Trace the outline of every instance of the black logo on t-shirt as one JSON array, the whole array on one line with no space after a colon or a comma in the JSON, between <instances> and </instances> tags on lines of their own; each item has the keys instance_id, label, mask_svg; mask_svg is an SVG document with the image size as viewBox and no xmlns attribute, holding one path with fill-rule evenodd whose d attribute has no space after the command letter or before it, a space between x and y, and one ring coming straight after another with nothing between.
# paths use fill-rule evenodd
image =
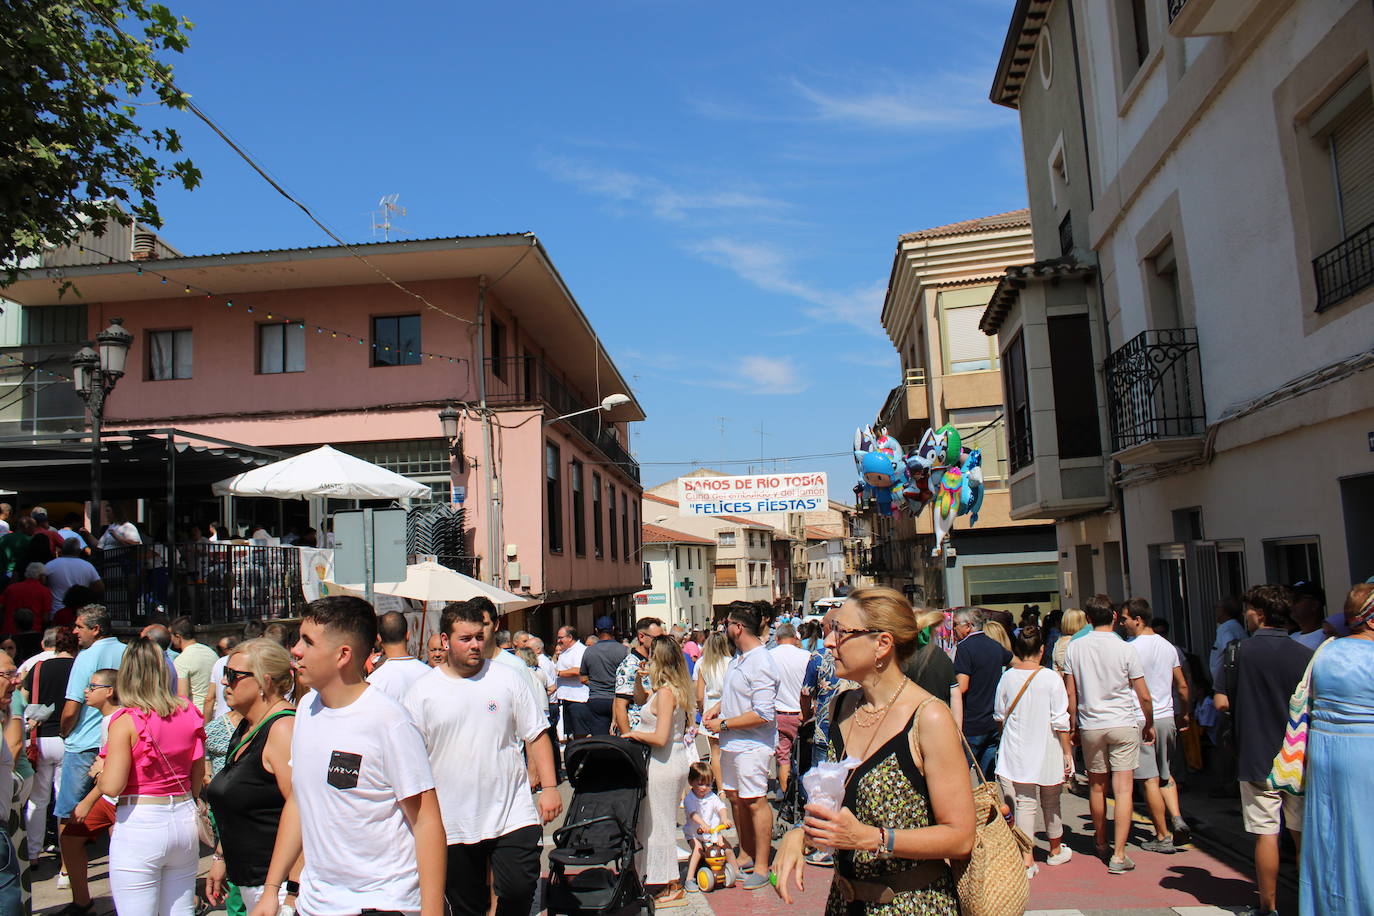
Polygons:
<instances>
[{"instance_id":1,"label":"black logo on t-shirt","mask_svg":"<svg viewBox=\"0 0 1374 916\"><path fill-rule=\"evenodd\" d=\"M340 751L334 751L331 756L328 771L328 783L338 789L349 789L357 787L358 783L362 760L362 755Z\"/></svg>"}]
</instances>

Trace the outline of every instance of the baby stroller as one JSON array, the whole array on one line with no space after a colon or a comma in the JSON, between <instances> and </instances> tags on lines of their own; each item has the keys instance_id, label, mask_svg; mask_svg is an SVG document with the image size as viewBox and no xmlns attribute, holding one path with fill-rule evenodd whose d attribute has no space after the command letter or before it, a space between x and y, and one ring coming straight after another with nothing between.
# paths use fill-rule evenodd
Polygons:
<instances>
[{"instance_id":1,"label":"baby stroller","mask_svg":"<svg viewBox=\"0 0 1374 916\"><path fill-rule=\"evenodd\" d=\"M634 857L639 848L636 837L639 806L646 793L648 746L622 738L606 736L581 739L570 744L565 755L566 772L573 791L564 825L553 833L554 849L549 852L549 874L546 903L549 916L590 913L607 914L643 910L652 915L654 907L635 866Z\"/></svg>"},{"instance_id":2,"label":"baby stroller","mask_svg":"<svg viewBox=\"0 0 1374 916\"><path fill-rule=\"evenodd\" d=\"M780 838L788 830L801 824L806 815L804 808L806 800L800 777L812 767L814 754L815 718L800 726L790 752L790 766L791 774L788 785L778 807L778 815L774 820L774 839Z\"/></svg>"}]
</instances>

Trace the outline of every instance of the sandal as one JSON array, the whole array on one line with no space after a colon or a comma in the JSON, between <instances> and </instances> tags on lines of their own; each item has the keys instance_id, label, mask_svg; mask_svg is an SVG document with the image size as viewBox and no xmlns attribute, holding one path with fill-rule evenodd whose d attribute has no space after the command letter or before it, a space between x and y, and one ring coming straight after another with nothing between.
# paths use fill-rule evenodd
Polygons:
<instances>
[{"instance_id":1,"label":"sandal","mask_svg":"<svg viewBox=\"0 0 1374 916\"><path fill-rule=\"evenodd\" d=\"M654 904L656 908L681 906L686 904L686 890L676 882L672 882L654 897Z\"/></svg>"}]
</instances>

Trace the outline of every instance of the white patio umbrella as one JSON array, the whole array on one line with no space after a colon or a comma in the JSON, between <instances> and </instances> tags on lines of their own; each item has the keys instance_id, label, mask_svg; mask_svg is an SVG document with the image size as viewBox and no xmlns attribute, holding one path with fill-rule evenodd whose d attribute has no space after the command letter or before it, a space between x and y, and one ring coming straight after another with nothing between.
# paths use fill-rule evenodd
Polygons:
<instances>
[{"instance_id":1,"label":"white patio umbrella","mask_svg":"<svg viewBox=\"0 0 1374 916\"><path fill-rule=\"evenodd\" d=\"M213 484L212 489L215 495L266 497L282 499L313 497L328 497L338 499L379 499L424 498L432 495L429 487L387 469L335 449L327 444L314 450L242 473Z\"/></svg>"},{"instance_id":2,"label":"white patio umbrella","mask_svg":"<svg viewBox=\"0 0 1374 916\"><path fill-rule=\"evenodd\" d=\"M406 578L400 582L376 582L373 587L374 593L414 599L420 601L459 601L481 596L488 597L502 614L530 607L541 603L538 599L515 594L485 583L432 561L424 561L407 566ZM330 590L354 592L361 596L364 590L363 584L331 584Z\"/></svg>"}]
</instances>

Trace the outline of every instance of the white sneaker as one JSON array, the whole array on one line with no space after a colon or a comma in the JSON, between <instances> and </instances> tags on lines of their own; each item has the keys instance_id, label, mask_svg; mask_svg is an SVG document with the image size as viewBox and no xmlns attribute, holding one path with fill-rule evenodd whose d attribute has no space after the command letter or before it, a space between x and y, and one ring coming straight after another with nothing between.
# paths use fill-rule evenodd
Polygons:
<instances>
[{"instance_id":1,"label":"white sneaker","mask_svg":"<svg viewBox=\"0 0 1374 916\"><path fill-rule=\"evenodd\" d=\"M1066 863L1072 858L1073 854L1072 850L1066 845L1061 845L1059 852L1048 857L1045 864L1049 866L1058 866Z\"/></svg>"},{"instance_id":2,"label":"white sneaker","mask_svg":"<svg viewBox=\"0 0 1374 916\"><path fill-rule=\"evenodd\" d=\"M1028 880L1032 879L1038 875L1038 865L1031 865L1026 868L1026 875Z\"/></svg>"},{"instance_id":3,"label":"white sneaker","mask_svg":"<svg viewBox=\"0 0 1374 916\"><path fill-rule=\"evenodd\" d=\"M57 878L56 887L59 889L70 889L70 879L68 873L64 872L61 872Z\"/></svg>"}]
</instances>

